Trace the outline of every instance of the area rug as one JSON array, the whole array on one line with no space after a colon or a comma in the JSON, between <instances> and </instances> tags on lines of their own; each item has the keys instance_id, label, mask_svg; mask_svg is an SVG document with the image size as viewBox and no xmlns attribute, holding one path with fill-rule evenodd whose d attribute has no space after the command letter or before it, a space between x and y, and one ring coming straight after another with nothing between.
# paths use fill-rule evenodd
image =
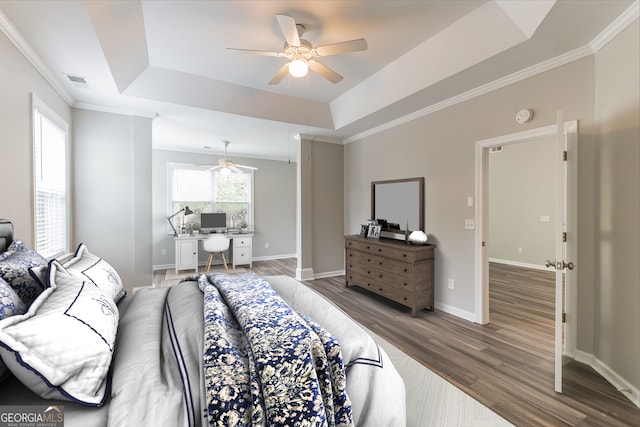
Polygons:
<instances>
[{"instance_id":1,"label":"area rug","mask_svg":"<svg viewBox=\"0 0 640 427\"><path fill-rule=\"evenodd\" d=\"M403 379L405 384L407 412L407 427L486 427L511 426L513 425L481 403L459 389L409 356L387 341L367 329L369 333L388 355L396 369Z\"/></svg>"}]
</instances>

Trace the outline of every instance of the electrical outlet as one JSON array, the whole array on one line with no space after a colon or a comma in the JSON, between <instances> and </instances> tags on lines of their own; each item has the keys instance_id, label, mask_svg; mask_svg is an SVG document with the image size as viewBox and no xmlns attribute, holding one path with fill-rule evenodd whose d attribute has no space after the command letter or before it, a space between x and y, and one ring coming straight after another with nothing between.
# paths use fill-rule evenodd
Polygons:
<instances>
[{"instance_id":1,"label":"electrical outlet","mask_svg":"<svg viewBox=\"0 0 640 427\"><path fill-rule=\"evenodd\" d=\"M517 250L518 255L519 254L522 254L523 252L523 248L519 247Z\"/></svg>"},{"instance_id":2,"label":"electrical outlet","mask_svg":"<svg viewBox=\"0 0 640 427\"><path fill-rule=\"evenodd\" d=\"M452 290L454 289L455 285L454 279L449 279L448 282L448 288Z\"/></svg>"},{"instance_id":3,"label":"electrical outlet","mask_svg":"<svg viewBox=\"0 0 640 427\"><path fill-rule=\"evenodd\" d=\"M476 229L475 228L475 223L474 219L465 219L465 229L472 230Z\"/></svg>"},{"instance_id":4,"label":"electrical outlet","mask_svg":"<svg viewBox=\"0 0 640 427\"><path fill-rule=\"evenodd\" d=\"M167 254L167 250L166 249L162 249L161 252L162 255L166 255Z\"/></svg>"},{"instance_id":5,"label":"electrical outlet","mask_svg":"<svg viewBox=\"0 0 640 427\"><path fill-rule=\"evenodd\" d=\"M265 243L265 248L268 249L270 248L270 243Z\"/></svg>"}]
</instances>

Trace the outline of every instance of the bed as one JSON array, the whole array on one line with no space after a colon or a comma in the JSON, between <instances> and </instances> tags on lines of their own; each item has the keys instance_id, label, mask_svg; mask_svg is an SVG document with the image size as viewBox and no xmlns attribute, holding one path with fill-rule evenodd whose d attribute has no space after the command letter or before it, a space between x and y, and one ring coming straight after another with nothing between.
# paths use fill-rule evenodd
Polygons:
<instances>
[{"instance_id":1,"label":"bed","mask_svg":"<svg viewBox=\"0 0 640 427\"><path fill-rule=\"evenodd\" d=\"M388 357L365 330L325 298L293 278L282 276L259 277L253 273L196 275L168 288L142 288L133 295L125 297L121 281L113 267L82 244L66 261L45 260L14 237L11 222L0 219L0 285L2 305L0 317L0 411L24 404L51 417L64 417L65 426L173 426L240 425L318 425L405 426L405 386Z\"/></svg>"}]
</instances>

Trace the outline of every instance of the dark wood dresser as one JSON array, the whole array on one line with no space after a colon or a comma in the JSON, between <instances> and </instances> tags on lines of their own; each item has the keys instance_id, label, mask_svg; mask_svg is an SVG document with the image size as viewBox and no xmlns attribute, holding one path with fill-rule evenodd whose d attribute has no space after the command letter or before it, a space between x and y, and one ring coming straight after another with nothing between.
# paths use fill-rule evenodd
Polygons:
<instances>
[{"instance_id":1,"label":"dark wood dresser","mask_svg":"<svg viewBox=\"0 0 640 427\"><path fill-rule=\"evenodd\" d=\"M364 238L358 235L345 236L345 274L347 286L354 285L368 290L411 308L413 318L418 310L426 308L433 310L434 302L434 255L435 245L407 245L405 242L391 239L382 239Z\"/></svg>"}]
</instances>

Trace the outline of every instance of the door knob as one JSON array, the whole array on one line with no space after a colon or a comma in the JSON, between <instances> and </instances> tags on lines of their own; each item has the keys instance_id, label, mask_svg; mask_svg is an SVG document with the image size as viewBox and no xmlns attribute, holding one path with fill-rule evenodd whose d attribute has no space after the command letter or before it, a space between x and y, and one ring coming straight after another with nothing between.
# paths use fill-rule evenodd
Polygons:
<instances>
[{"instance_id":1,"label":"door knob","mask_svg":"<svg viewBox=\"0 0 640 427\"><path fill-rule=\"evenodd\" d=\"M556 261L546 260L545 265L547 268L552 267L556 269L557 270L562 270L566 268L570 269L568 270L573 270L575 266L573 262L566 263L563 259L563 261Z\"/></svg>"}]
</instances>

